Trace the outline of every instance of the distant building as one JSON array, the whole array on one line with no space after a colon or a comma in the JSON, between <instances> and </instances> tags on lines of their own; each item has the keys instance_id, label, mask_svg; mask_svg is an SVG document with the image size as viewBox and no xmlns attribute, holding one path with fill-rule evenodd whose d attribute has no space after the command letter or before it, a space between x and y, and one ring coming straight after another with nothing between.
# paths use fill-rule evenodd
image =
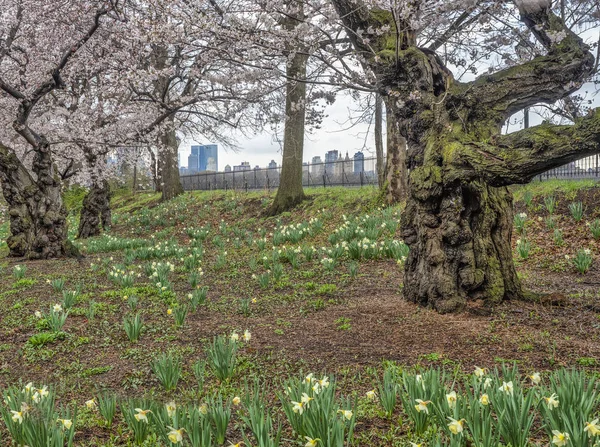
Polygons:
<instances>
[{"instance_id":1,"label":"distant building","mask_svg":"<svg viewBox=\"0 0 600 447\"><path fill-rule=\"evenodd\" d=\"M254 168L254 170L260 170L261 169L259 165L256 165Z\"/></svg>"},{"instance_id":2,"label":"distant building","mask_svg":"<svg viewBox=\"0 0 600 447\"><path fill-rule=\"evenodd\" d=\"M311 175L315 177L320 177L323 175L324 169L324 165L320 156L316 156L312 158L311 173Z\"/></svg>"},{"instance_id":3,"label":"distant building","mask_svg":"<svg viewBox=\"0 0 600 447\"><path fill-rule=\"evenodd\" d=\"M251 170L251 167L249 162L243 161L240 165L234 166L233 165L233 170L234 172Z\"/></svg>"},{"instance_id":4,"label":"distant building","mask_svg":"<svg viewBox=\"0 0 600 447\"><path fill-rule=\"evenodd\" d=\"M334 167L339 157L339 152L336 150L330 150L332 151L328 151L325 155L325 171L328 173L333 174L334 172Z\"/></svg>"},{"instance_id":5,"label":"distant building","mask_svg":"<svg viewBox=\"0 0 600 447\"><path fill-rule=\"evenodd\" d=\"M308 173L309 171L309 164L307 162L303 162L302 167L303 174L304 173Z\"/></svg>"},{"instance_id":6,"label":"distant building","mask_svg":"<svg viewBox=\"0 0 600 447\"><path fill-rule=\"evenodd\" d=\"M188 156L188 171L191 172L198 172L198 156L192 154Z\"/></svg>"},{"instance_id":7,"label":"distant building","mask_svg":"<svg viewBox=\"0 0 600 447\"><path fill-rule=\"evenodd\" d=\"M190 165L190 159L188 156L188 168L191 170L193 166L196 171L218 171L218 145L214 144L210 144L208 145L195 145L191 146L191 153L190 157L198 157L195 165Z\"/></svg>"},{"instance_id":8,"label":"distant building","mask_svg":"<svg viewBox=\"0 0 600 447\"><path fill-rule=\"evenodd\" d=\"M360 152L355 153L353 158L354 160L354 173L359 173L364 172L365 169L364 156L363 152L359 151Z\"/></svg>"},{"instance_id":9,"label":"distant building","mask_svg":"<svg viewBox=\"0 0 600 447\"><path fill-rule=\"evenodd\" d=\"M231 172L232 170L231 166L230 165L226 165L224 169L224 172Z\"/></svg>"},{"instance_id":10,"label":"distant building","mask_svg":"<svg viewBox=\"0 0 600 447\"><path fill-rule=\"evenodd\" d=\"M343 173L348 174L352 173L353 172L352 161L349 157L348 153L347 151L343 162L342 169Z\"/></svg>"},{"instance_id":11,"label":"distant building","mask_svg":"<svg viewBox=\"0 0 600 447\"><path fill-rule=\"evenodd\" d=\"M277 164L274 160L270 160L272 161L268 164L268 168L271 169L277 169L278 165Z\"/></svg>"}]
</instances>

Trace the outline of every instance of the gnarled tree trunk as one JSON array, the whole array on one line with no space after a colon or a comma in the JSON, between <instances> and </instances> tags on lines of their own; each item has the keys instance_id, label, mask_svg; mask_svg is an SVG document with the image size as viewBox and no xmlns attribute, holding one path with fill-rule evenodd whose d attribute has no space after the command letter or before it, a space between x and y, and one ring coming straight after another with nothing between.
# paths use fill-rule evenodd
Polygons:
<instances>
[{"instance_id":1,"label":"gnarled tree trunk","mask_svg":"<svg viewBox=\"0 0 600 447\"><path fill-rule=\"evenodd\" d=\"M178 162L178 148L179 144L177 139L175 129L166 131L161 135L160 140L162 146L159 150L158 157L158 170L160 174L159 180L161 185L162 201L168 201L183 193L184 191L180 180Z\"/></svg>"},{"instance_id":2,"label":"gnarled tree trunk","mask_svg":"<svg viewBox=\"0 0 600 447\"><path fill-rule=\"evenodd\" d=\"M10 256L34 259L44 259L65 256L69 251L67 247L67 213L63 203L61 194L62 190L60 181L54 173L48 144L42 144L36 150L33 162L33 170L37 175L37 180L32 177L12 150L0 145L0 178L3 194L9 208L10 224L10 235L7 241Z\"/></svg>"},{"instance_id":3,"label":"gnarled tree trunk","mask_svg":"<svg viewBox=\"0 0 600 447\"><path fill-rule=\"evenodd\" d=\"M80 219L77 238L86 238L99 235L101 230L101 226L106 230L110 227L111 223L110 194L110 189L108 181L104 180L100 182L94 182L84 199L80 215Z\"/></svg>"},{"instance_id":4,"label":"gnarled tree trunk","mask_svg":"<svg viewBox=\"0 0 600 447\"><path fill-rule=\"evenodd\" d=\"M384 176L385 180L383 190L385 196L385 200L388 205L399 203L406 199L408 188L408 173L406 165L407 151L406 139L401 135L400 120L394 114L391 107L386 103L387 141L387 155Z\"/></svg>"}]
</instances>

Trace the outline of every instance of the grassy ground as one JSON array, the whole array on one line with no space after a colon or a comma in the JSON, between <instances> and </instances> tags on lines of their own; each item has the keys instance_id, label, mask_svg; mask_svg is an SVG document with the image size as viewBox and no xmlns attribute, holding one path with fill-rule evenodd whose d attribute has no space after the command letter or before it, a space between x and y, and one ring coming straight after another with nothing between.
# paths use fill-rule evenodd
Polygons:
<instances>
[{"instance_id":1,"label":"grassy ground","mask_svg":"<svg viewBox=\"0 0 600 447\"><path fill-rule=\"evenodd\" d=\"M202 402L218 391L226 398L248 395L246 381L260 378L274 415L285 419L275 394L287 377L303 377L310 372L335 377L338 393L353 401L356 445L401 446L436 435L435 429L417 436L415 422L397 407L391 418L366 393L375 388L384 368L393 365L401 371L414 373L439 366L460 382L477 366L490 370L515 362L523 374L574 366L595 377L600 366L600 316L598 244L587 224L600 216L599 193L590 182L542 182L514 190L517 212L527 214L514 259L526 288L545 295L539 302L506 302L488 315L461 314L443 316L401 300L402 257L406 254L398 226L399 207L383 209L377 205L375 189L335 189L308 190L310 199L294 211L273 219L261 217L272 197L264 193L191 192L167 204L159 204L157 194L119 195L114 198L114 226L108 235L79 243L86 259L28 262L6 258L0 261L0 301L4 310L0 324L0 388L21 383L54 384L60 405L79 406L76 445L126 445L132 442L131 430L120 415L111 430L105 428L96 410L85 409L84 402L106 389L123 398L146 398L161 402ZM193 369L207 359L207 347L216 335L243 334L248 329L252 340L241 344L233 378L219 381L208 365L200 385ZM150 366L165 351L182 359L182 375L175 391L166 392ZM79 291L62 329L54 332L49 327L52 305L63 302L60 279L66 291ZM137 314L143 319L143 329L138 343L129 340L122 323ZM226 438L233 443L240 441L244 409L235 410ZM583 249L591 250L592 264L585 274L578 273L572 259ZM304 445L305 440L297 440L285 423L283 445ZM578 222L571 216L570 203L583 202L583 218ZM548 440L538 416L530 438ZM544 203L550 195L557 199L552 219ZM207 299L192 311L192 297L201 301L204 289ZM182 326L175 324L183 309L189 309ZM9 228L0 221L0 239L4 239ZM161 445L154 434L146 445ZM74 198L69 208L78 209ZM46 315L38 319L36 310Z\"/></svg>"}]
</instances>

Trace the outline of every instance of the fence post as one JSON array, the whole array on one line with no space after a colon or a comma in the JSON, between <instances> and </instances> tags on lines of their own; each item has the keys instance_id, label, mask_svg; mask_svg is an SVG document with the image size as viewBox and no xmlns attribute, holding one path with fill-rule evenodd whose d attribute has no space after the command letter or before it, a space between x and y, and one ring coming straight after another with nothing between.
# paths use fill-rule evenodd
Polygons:
<instances>
[{"instance_id":1,"label":"fence post","mask_svg":"<svg viewBox=\"0 0 600 447\"><path fill-rule=\"evenodd\" d=\"M225 191L229 190L228 189L228 183L229 182L225 181Z\"/></svg>"},{"instance_id":2,"label":"fence post","mask_svg":"<svg viewBox=\"0 0 600 447\"><path fill-rule=\"evenodd\" d=\"M324 174L323 177L323 186L325 189L326 185L326 174Z\"/></svg>"},{"instance_id":3,"label":"fence post","mask_svg":"<svg viewBox=\"0 0 600 447\"><path fill-rule=\"evenodd\" d=\"M360 184L361 188L362 188L364 180L363 177L363 171L361 171L359 172L360 178Z\"/></svg>"},{"instance_id":4,"label":"fence post","mask_svg":"<svg viewBox=\"0 0 600 447\"><path fill-rule=\"evenodd\" d=\"M270 192L270 178L269 178L267 173L266 183L267 187L267 191Z\"/></svg>"}]
</instances>

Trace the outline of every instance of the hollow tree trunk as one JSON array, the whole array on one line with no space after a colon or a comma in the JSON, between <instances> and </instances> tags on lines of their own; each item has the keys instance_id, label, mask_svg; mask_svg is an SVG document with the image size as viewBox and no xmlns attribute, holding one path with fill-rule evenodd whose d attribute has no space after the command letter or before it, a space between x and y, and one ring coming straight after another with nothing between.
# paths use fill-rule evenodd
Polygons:
<instances>
[{"instance_id":1,"label":"hollow tree trunk","mask_svg":"<svg viewBox=\"0 0 600 447\"><path fill-rule=\"evenodd\" d=\"M110 199L110 188L108 182L106 180L99 182L94 182L88 193L83 200L83 204L80 215L80 219L77 238L86 238L96 236L100 234L101 226L106 230L110 227L111 220Z\"/></svg>"},{"instance_id":2,"label":"hollow tree trunk","mask_svg":"<svg viewBox=\"0 0 600 447\"><path fill-rule=\"evenodd\" d=\"M306 105L306 83L295 81L306 79L308 55L296 52L286 68L288 79L286 87L286 96L283 155L280 183L276 196L267 214L274 215L286 211L300 203L305 199L302 182L302 170ZM298 23L290 19L287 23L288 28L293 29ZM301 8L301 3L296 7ZM298 12L302 16L302 11Z\"/></svg>"},{"instance_id":3,"label":"hollow tree trunk","mask_svg":"<svg viewBox=\"0 0 600 447\"><path fill-rule=\"evenodd\" d=\"M385 202L389 205L399 203L406 199L408 191L408 172L406 163L407 153L407 144L405 138L401 135L400 122L397 117L394 116L393 109L386 104L387 142L387 158L384 176L385 180L383 190L385 197Z\"/></svg>"},{"instance_id":4,"label":"hollow tree trunk","mask_svg":"<svg viewBox=\"0 0 600 447\"><path fill-rule=\"evenodd\" d=\"M160 138L162 146L159 150L158 157L158 161L160 176L161 189L162 195L161 200L166 201L170 200L184 192L180 180L178 164L178 145L175 129L164 132Z\"/></svg>"},{"instance_id":5,"label":"hollow tree trunk","mask_svg":"<svg viewBox=\"0 0 600 447\"><path fill-rule=\"evenodd\" d=\"M375 121L374 125L375 127L374 131L376 154L376 169L378 184L379 188L384 188L385 180L385 162L383 154L384 149L383 144L382 128L383 126L383 101L380 94L377 93L375 103Z\"/></svg>"},{"instance_id":6,"label":"hollow tree trunk","mask_svg":"<svg viewBox=\"0 0 600 447\"><path fill-rule=\"evenodd\" d=\"M67 246L67 213L62 201L60 181L54 173L49 149L47 145L39 147L35 153L33 163L33 171L37 173L37 181L32 177L15 154L9 149L0 145L0 180L4 197L9 207L10 225L11 234L7 240L10 256L34 259L44 259L64 256L71 253Z\"/></svg>"}]
</instances>

